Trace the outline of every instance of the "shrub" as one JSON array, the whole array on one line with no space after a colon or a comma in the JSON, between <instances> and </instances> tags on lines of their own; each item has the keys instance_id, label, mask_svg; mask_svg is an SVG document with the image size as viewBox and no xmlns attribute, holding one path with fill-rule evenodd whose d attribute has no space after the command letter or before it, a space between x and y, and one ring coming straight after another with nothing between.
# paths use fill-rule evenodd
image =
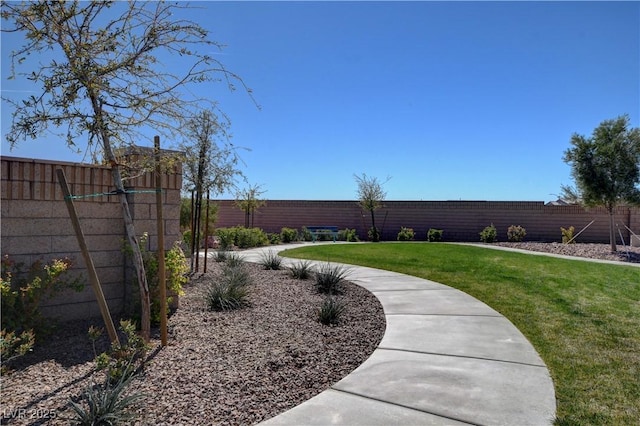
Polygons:
<instances>
[{"instance_id":1,"label":"shrub","mask_svg":"<svg viewBox=\"0 0 640 426\"><path fill-rule=\"evenodd\" d=\"M224 270L227 268L232 268L238 266L244 266L244 261L242 257L236 253L230 252L228 252L225 258L224 263L225 261L225 267L222 269Z\"/></svg>"},{"instance_id":2,"label":"shrub","mask_svg":"<svg viewBox=\"0 0 640 426\"><path fill-rule=\"evenodd\" d=\"M219 250L215 252L214 259L217 262L225 262L227 259L228 255L228 251L224 250Z\"/></svg>"},{"instance_id":3,"label":"shrub","mask_svg":"<svg viewBox=\"0 0 640 426\"><path fill-rule=\"evenodd\" d=\"M562 239L562 243L567 244L575 243L574 234L575 230L574 226L571 226L567 229L561 227Z\"/></svg>"},{"instance_id":4,"label":"shrub","mask_svg":"<svg viewBox=\"0 0 640 426\"><path fill-rule=\"evenodd\" d=\"M303 227L300 233L299 238L300 240L308 242L309 241L313 241L313 237L310 231L305 227Z\"/></svg>"},{"instance_id":5,"label":"shrub","mask_svg":"<svg viewBox=\"0 0 640 426\"><path fill-rule=\"evenodd\" d=\"M380 240L380 235L379 231L377 227L370 227L368 231L368 237L370 241L375 242L379 242Z\"/></svg>"},{"instance_id":6,"label":"shrub","mask_svg":"<svg viewBox=\"0 0 640 426\"><path fill-rule=\"evenodd\" d=\"M341 241L354 242L358 242L359 238L355 229L352 229L346 228L338 231L338 235L337 239Z\"/></svg>"},{"instance_id":7,"label":"shrub","mask_svg":"<svg viewBox=\"0 0 640 426\"><path fill-rule=\"evenodd\" d=\"M414 240L415 236L415 231L411 228L401 227L401 228L397 236L397 240L400 241L410 241Z\"/></svg>"},{"instance_id":8,"label":"shrub","mask_svg":"<svg viewBox=\"0 0 640 426\"><path fill-rule=\"evenodd\" d=\"M84 287L79 278L65 280L64 275L72 265L70 259L54 259L47 263L37 261L32 264L28 271L24 271L24 264L12 262L7 254L2 257L0 273L1 308L1 328L8 333L14 332L18 335L31 330L37 335L47 330L49 324L42 316L40 312L40 302L68 289L80 292Z\"/></svg>"},{"instance_id":9,"label":"shrub","mask_svg":"<svg viewBox=\"0 0 640 426\"><path fill-rule=\"evenodd\" d=\"M301 280L308 279L311 275L311 261L300 261L297 263L290 266L289 269L293 277L297 279L303 279Z\"/></svg>"},{"instance_id":10,"label":"shrub","mask_svg":"<svg viewBox=\"0 0 640 426\"><path fill-rule=\"evenodd\" d=\"M432 228L430 228L427 233L427 240L430 242L441 242L443 239L443 230L436 229Z\"/></svg>"},{"instance_id":11,"label":"shrub","mask_svg":"<svg viewBox=\"0 0 640 426\"><path fill-rule=\"evenodd\" d=\"M324 300L321 306L317 311L318 317L319 322L325 325L338 325L340 318L346 307L346 304L340 300L331 296L327 296Z\"/></svg>"},{"instance_id":12,"label":"shrub","mask_svg":"<svg viewBox=\"0 0 640 426\"><path fill-rule=\"evenodd\" d=\"M262 254L261 258L260 263L266 270L281 270L282 258L274 250L270 250Z\"/></svg>"},{"instance_id":13,"label":"shrub","mask_svg":"<svg viewBox=\"0 0 640 426\"><path fill-rule=\"evenodd\" d=\"M137 371L143 367L146 353L149 348L142 337L137 332L135 322L128 320L120 320L120 327L123 337L120 344L112 343L111 347L108 351L97 355L95 348L95 341L101 334L101 329L90 327L88 333L93 345L96 364L99 370L105 369L109 383L113 385L134 375Z\"/></svg>"},{"instance_id":14,"label":"shrub","mask_svg":"<svg viewBox=\"0 0 640 426\"><path fill-rule=\"evenodd\" d=\"M0 374L6 374L8 370L7 364L14 359L24 355L32 350L35 340L35 336L32 330L25 331L18 335L14 332L3 329L0 332Z\"/></svg>"},{"instance_id":15,"label":"shrub","mask_svg":"<svg viewBox=\"0 0 640 426\"><path fill-rule=\"evenodd\" d=\"M270 245L277 245L281 243L281 235L278 233L268 233L267 236L268 240Z\"/></svg>"},{"instance_id":16,"label":"shrub","mask_svg":"<svg viewBox=\"0 0 640 426\"><path fill-rule=\"evenodd\" d=\"M98 425L106 425L129 424L136 415L128 409L143 399L143 394L135 393L125 396L125 392L133 377L123 377L113 385L108 377L102 385L95 385L91 386L84 391L82 395L85 404L81 405L71 400L71 404L76 424L89 426Z\"/></svg>"},{"instance_id":17,"label":"shrub","mask_svg":"<svg viewBox=\"0 0 640 426\"><path fill-rule=\"evenodd\" d=\"M298 240L298 231L295 229L284 227L283 227L280 232L281 240L284 243L289 243L294 242Z\"/></svg>"},{"instance_id":18,"label":"shrub","mask_svg":"<svg viewBox=\"0 0 640 426\"><path fill-rule=\"evenodd\" d=\"M207 305L211 311L223 311L235 309L248 305L249 287L252 282L251 277L242 260L237 256L230 256L225 264L219 277L211 284L206 293L205 297Z\"/></svg>"},{"instance_id":19,"label":"shrub","mask_svg":"<svg viewBox=\"0 0 640 426\"><path fill-rule=\"evenodd\" d=\"M176 241L170 250L165 252L165 271L167 294L168 294L166 303L171 303L173 296L184 296L183 285L188 282L189 264L179 241ZM147 250L148 233L145 232L140 238L140 245L150 296L150 317L151 323L156 325L160 323L161 303L160 299L159 268L158 256L156 252L151 252ZM135 297L134 305L137 312L139 309L139 297ZM132 253L130 248L127 244L125 251L129 256ZM133 288L137 293L140 290L136 284ZM133 282L138 283L135 277Z\"/></svg>"},{"instance_id":20,"label":"shrub","mask_svg":"<svg viewBox=\"0 0 640 426\"><path fill-rule=\"evenodd\" d=\"M518 226L512 225L508 228L507 233L507 235L508 241L513 242L521 242L523 241L525 236L526 236L526 230L522 226Z\"/></svg>"},{"instance_id":21,"label":"shrub","mask_svg":"<svg viewBox=\"0 0 640 426\"><path fill-rule=\"evenodd\" d=\"M226 228L218 228L215 233L220 242L220 248L224 250L231 249L234 245L240 248L250 248L263 246L269 244L269 239L266 233L262 230L258 228L246 228L242 226L236 226L238 227Z\"/></svg>"},{"instance_id":22,"label":"shrub","mask_svg":"<svg viewBox=\"0 0 640 426\"><path fill-rule=\"evenodd\" d=\"M338 284L348 276L348 271L343 266L337 265L331 265L329 262L321 265L315 273L316 287L319 293L330 294L334 294L338 292Z\"/></svg>"},{"instance_id":23,"label":"shrub","mask_svg":"<svg viewBox=\"0 0 640 426\"><path fill-rule=\"evenodd\" d=\"M494 225L492 223L491 225L484 228L480 233L480 238L482 242L487 243L492 243L496 241L497 241L497 231Z\"/></svg>"}]
</instances>

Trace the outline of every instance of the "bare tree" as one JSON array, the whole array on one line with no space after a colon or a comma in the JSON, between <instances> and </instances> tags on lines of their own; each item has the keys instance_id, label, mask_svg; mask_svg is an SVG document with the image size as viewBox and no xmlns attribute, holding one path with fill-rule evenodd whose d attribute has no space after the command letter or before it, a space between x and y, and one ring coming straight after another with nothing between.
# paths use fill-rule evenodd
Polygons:
<instances>
[{"instance_id":1,"label":"bare tree","mask_svg":"<svg viewBox=\"0 0 640 426\"><path fill-rule=\"evenodd\" d=\"M391 179L388 176L384 183L380 183L376 177L368 177L364 172L361 176L355 175L354 176L358 186L357 193L360 206L365 210L370 212L372 225L369 231L369 237L374 242L378 242L380 239L380 234L375 223L375 211L380 207L386 196L386 193L383 188L383 185Z\"/></svg>"},{"instance_id":2,"label":"bare tree","mask_svg":"<svg viewBox=\"0 0 640 426\"><path fill-rule=\"evenodd\" d=\"M196 23L178 18L182 9L188 7L180 3L149 2L142 3L55 1L51 2L2 2L1 17L9 25L3 25L2 31L24 34L24 45L11 53L12 78L21 77L30 81L32 86L40 88L38 94L17 101L2 98L13 108L13 122L6 138L12 147L20 141L48 132L64 136L68 146L74 148L78 139L87 137L87 151L101 154L104 162L111 166L114 185L120 198L128 243L133 247L134 262L142 300L142 335L149 340L149 293L142 259L122 180L121 168L114 149L131 144L142 136L142 129L152 129L157 133L171 136L182 131L183 117L190 117L204 105L217 107L212 101L199 98L186 89L194 84L223 81L233 90L233 82L238 82L250 92L241 79L208 54L199 53L198 49L221 48L219 44L208 39L207 31ZM182 56L184 68L168 69L162 63L160 55ZM46 57L53 57L47 65L38 61Z\"/></svg>"}]
</instances>

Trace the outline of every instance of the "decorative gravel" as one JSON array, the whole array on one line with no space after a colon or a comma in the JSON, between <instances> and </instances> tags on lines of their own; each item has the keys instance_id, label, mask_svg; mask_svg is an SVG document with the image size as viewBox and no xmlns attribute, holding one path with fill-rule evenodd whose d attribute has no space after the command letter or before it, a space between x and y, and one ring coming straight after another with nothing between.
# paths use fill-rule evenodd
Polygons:
<instances>
[{"instance_id":1,"label":"decorative gravel","mask_svg":"<svg viewBox=\"0 0 640 426\"><path fill-rule=\"evenodd\" d=\"M219 264L210 261L207 274L194 279L187 285L178 310L171 317L169 323L169 346L160 349L159 336L154 337L148 362L143 373L136 378L130 388L131 392L142 392L146 399L136 408L138 425L193 425L202 424L243 425L254 424L290 409L326 389L349 373L367 359L381 340L386 325L381 305L371 293L352 283L342 282L340 297L348 303L338 326L326 326L318 323L316 311L325 297L316 293L313 280L292 279L286 271L265 271L260 265L248 264L253 280L249 306L236 311L212 312L207 310L202 296L208 284L215 280ZM2 424L22 425L33 424L69 424L70 398L77 398L90 383L104 381L104 372L96 372L93 351L87 332L90 322L82 321L65 324L32 353L22 358L12 373L2 378ZM99 351L109 346L105 336L99 343ZM92 323L100 326L99 318Z\"/></svg>"},{"instance_id":2,"label":"decorative gravel","mask_svg":"<svg viewBox=\"0 0 640 426\"><path fill-rule=\"evenodd\" d=\"M499 242L494 244L496 245L532 251L551 253L561 255L572 256L596 259L634 263L640 263L640 247L634 247L619 245L617 252L612 253L609 244L601 244L579 243L572 244L554 243L524 242Z\"/></svg>"},{"instance_id":3,"label":"decorative gravel","mask_svg":"<svg viewBox=\"0 0 640 426\"><path fill-rule=\"evenodd\" d=\"M138 425L191 425L200 424L245 425L258 423L297 405L326 389L360 365L374 350L384 334L385 322L382 307L371 293L351 283L343 282L341 297L349 304L340 324L332 328L316 322L316 311L324 298L315 291L312 280L301 281L291 278L286 271L265 271L259 265L247 264L254 281L250 298L251 306L236 311L212 312L207 310L202 296L208 284L214 280L220 265L210 261L208 273L195 278L187 285L178 310L171 317L169 323L169 346L161 348L157 334L152 340L152 349L144 372L135 379L129 390L143 393L146 397L136 409ZM13 373L2 377L0 413L3 425L69 425L70 398L76 399L88 385L104 381L104 372L95 372L94 352L86 331L91 324L100 326L101 320L65 322L50 337L39 344L32 353L16 361ZM496 245L582 257L640 263L640 248L619 246L619 252L611 254L609 244L524 243L495 243ZM108 340L104 336L98 343L98 353L108 347Z\"/></svg>"}]
</instances>

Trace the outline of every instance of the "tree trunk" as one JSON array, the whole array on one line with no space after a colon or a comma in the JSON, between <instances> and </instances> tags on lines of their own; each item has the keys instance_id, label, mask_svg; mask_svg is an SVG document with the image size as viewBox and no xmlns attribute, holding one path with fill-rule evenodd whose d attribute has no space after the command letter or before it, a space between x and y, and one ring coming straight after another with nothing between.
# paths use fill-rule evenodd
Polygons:
<instances>
[{"instance_id":1,"label":"tree trunk","mask_svg":"<svg viewBox=\"0 0 640 426\"><path fill-rule=\"evenodd\" d=\"M142 336L146 343L150 341L150 295L142 255L136 235L132 217L124 188L120 171L110 147L104 151L112 166L112 175L116 189L119 194L127 240L133 252L133 261L140 292L141 308L141 330Z\"/></svg>"},{"instance_id":2,"label":"tree trunk","mask_svg":"<svg viewBox=\"0 0 640 426\"><path fill-rule=\"evenodd\" d=\"M609 228L611 251L613 253L617 252L617 248L615 231L615 227L614 208L612 207L608 207L610 221Z\"/></svg>"}]
</instances>

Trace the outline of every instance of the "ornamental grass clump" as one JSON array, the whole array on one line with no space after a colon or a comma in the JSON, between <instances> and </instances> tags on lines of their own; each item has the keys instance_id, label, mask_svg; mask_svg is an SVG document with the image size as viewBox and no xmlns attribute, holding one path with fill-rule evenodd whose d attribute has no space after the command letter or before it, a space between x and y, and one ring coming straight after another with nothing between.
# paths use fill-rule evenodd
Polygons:
<instances>
[{"instance_id":1,"label":"ornamental grass clump","mask_svg":"<svg viewBox=\"0 0 640 426\"><path fill-rule=\"evenodd\" d=\"M304 260L290 266L289 270L292 276L297 279L304 280L310 278L312 272L311 267L311 262Z\"/></svg>"},{"instance_id":2,"label":"ornamental grass clump","mask_svg":"<svg viewBox=\"0 0 640 426\"><path fill-rule=\"evenodd\" d=\"M325 325L336 325L339 323L341 315L342 315L346 308L346 303L339 299L335 297L331 296L327 296L320 307L317 311L318 319L319 322Z\"/></svg>"},{"instance_id":3,"label":"ornamental grass clump","mask_svg":"<svg viewBox=\"0 0 640 426\"><path fill-rule=\"evenodd\" d=\"M229 262L230 257L224 265L221 274L210 285L205 295L206 302L209 309L215 311L224 311L238 309L248 305L249 301L250 286L252 282L250 274L243 262L237 263L234 261Z\"/></svg>"},{"instance_id":4,"label":"ornamental grass clump","mask_svg":"<svg viewBox=\"0 0 640 426\"><path fill-rule=\"evenodd\" d=\"M266 270L280 270L282 265L282 257L279 256L276 251L272 250L268 250L270 251L264 252L261 256L260 263L264 268Z\"/></svg>"},{"instance_id":5,"label":"ornamental grass clump","mask_svg":"<svg viewBox=\"0 0 640 426\"><path fill-rule=\"evenodd\" d=\"M340 265L333 265L327 262L327 263L321 265L315 273L316 287L319 293L326 294L333 294L338 293L338 287L340 282L348 277L348 270Z\"/></svg>"}]
</instances>

